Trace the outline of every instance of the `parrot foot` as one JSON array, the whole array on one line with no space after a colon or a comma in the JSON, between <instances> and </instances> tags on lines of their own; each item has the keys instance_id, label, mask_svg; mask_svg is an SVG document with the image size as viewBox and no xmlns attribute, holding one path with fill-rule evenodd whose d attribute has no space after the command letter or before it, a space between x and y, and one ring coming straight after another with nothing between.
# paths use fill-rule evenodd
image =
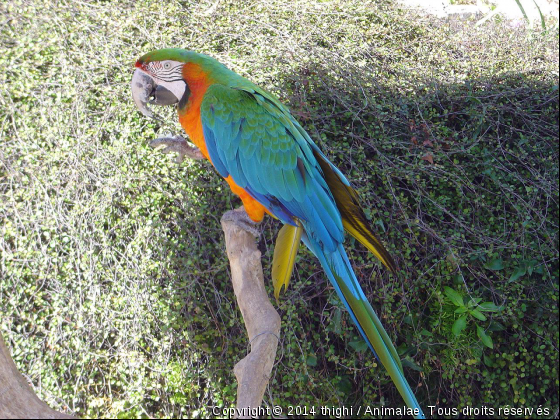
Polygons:
<instances>
[{"instance_id":1,"label":"parrot foot","mask_svg":"<svg viewBox=\"0 0 560 420\"><path fill-rule=\"evenodd\" d=\"M242 206L234 210L227 211L222 217L221 221L231 221L243 230L247 231L256 238L256 239L260 237L261 231L259 227L259 223L252 220L248 215L245 210L243 206Z\"/></svg>"},{"instance_id":2,"label":"parrot foot","mask_svg":"<svg viewBox=\"0 0 560 420\"><path fill-rule=\"evenodd\" d=\"M187 156L192 159L204 159L204 156L198 147L190 146L182 136L178 135L173 137L169 133L169 137L160 137L150 142L150 147L157 148L161 146L167 146L161 151L164 153L178 152L177 161L178 163L182 163L185 156Z\"/></svg>"}]
</instances>

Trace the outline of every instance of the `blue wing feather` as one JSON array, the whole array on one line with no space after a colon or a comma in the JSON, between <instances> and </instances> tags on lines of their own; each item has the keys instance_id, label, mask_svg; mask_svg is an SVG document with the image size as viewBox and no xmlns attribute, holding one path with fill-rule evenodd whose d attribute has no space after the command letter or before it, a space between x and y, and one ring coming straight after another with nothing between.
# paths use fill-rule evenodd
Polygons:
<instances>
[{"instance_id":1,"label":"blue wing feather","mask_svg":"<svg viewBox=\"0 0 560 420\"><path fill-rule=\"evenodd\" d=\"M223 162L219 154L215 138L214 131L206 126L203 126L203 131L205 139L206 145L211 161L218 172L221 176L225 178L229 176L229 172Z\"/></svg>"}]
</instances>

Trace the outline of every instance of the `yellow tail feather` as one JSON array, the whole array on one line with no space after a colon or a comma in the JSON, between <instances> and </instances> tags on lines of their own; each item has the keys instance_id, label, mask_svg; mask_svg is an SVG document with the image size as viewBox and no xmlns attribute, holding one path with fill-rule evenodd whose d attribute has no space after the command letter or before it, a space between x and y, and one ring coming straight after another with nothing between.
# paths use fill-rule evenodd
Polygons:
<instances>
[{"instance_id":1,"label":"yellow tail feather","mask_svg":"<svg viewBox=\"0 0 560 420\"><path fill-rule=\"evenodd\" d=\"M392 258L388 252L376 237L371 233L367 227L361 226L357 229L354 225L360 221L350 220L343 216L342 222L345 230L356 239L360 242L382 262L387 268L393 272L396 272L396 266Z\"/></svg>"},{"instance_id":2,"label":"yellow tail feather","mask_svg":"<svg viewBox=\"0 0 560 420\"><path fill-rule=\"evenodd\" d=\"M300 222L296 221L298 227L287 224L284 225L278 234L275 246L273 258L272 273L271 272L274 289L274 294L277 302L283 285L285 290L287 289L293 270L298 249L300 244L303 228Z\"/></svg>"}]
</instances>

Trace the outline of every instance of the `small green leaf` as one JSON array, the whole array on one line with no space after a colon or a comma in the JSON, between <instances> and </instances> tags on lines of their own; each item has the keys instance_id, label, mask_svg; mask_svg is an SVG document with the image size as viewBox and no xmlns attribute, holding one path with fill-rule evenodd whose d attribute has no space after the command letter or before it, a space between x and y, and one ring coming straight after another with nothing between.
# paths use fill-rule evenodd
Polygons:
<instances>
[{"instance_id":1,"label":"small green leaf","mask_svg":"<svg viewBox=\"0 0 560 420\"><path fill-rule=\"evenodd\" d=\"M494 320L492 320L488 328L489 331L501 331L505 330L505 326L502 324Z\"/></svg>"},{"instance_id":2,"label":"small green leaf","mask_svg":"<svg viewBox=\"0 0 560 420\"><path fill-rule=\"evenodd\" d=\"M493 344L492 340L490 336L486 334L483 328L477 325L477 334L483 344L492 349L493 349Z\"/></svg>"},{"instance_id":3,"label":"small green leaf","mask_svg":"<svg viewBox=\"0 0 560 420\"><path fill-rule=\"evenodd\" d=\"M538 262L535 260L530 260L528 261L524 261L524 266L526 266L528 274L531 276Z\"/></svg>"},{"instance_id":4,"label":"small green leaf","mask_svg":"<svg viewBox=\"0 0 560 420\"><path fill-rule=\"evenodd\" d=\"M485 268L491 270L496 271L501 270L505 267L502 260L500 259L494 259L487 261L484 265Z\"/></svg>"},{"instance_id":5,"label":"small green leaf","mask_svg":"<svg viewBox=\"0 0 560 420\"><path fill-rule=\"evenodd\" d=\"M341 324L341 310L337 308L335 311L333 318L333 332L337 334L341 334L342 333Z\"/></svg>"},{"instance_id":6,"label":"small green leaf","mask_svg":"<svg viewBox=\"0 0 560 420\"><path fill-rule=\"evenodd\" d=\"M480 304L477 309L484 312L496 312L501 310L501 307L496 306L494 303L490 302L484 302Z\"/></svg>"},{"instance_id":7,"label":"small green leaf","mask_svg":"<svg viewBox=\"0 0 560 420\"><path fill-rule=\"evenodd\" d=\"M473 309L469 311L469 312L472 316L482 321L486 321L487 319L488 318L479 311L475 309Z\"/></svg>"},{"instance_id":8,"label":"small green leaf","mask_svg":"<svg viewBox=\"0 0 560 420\"><path fill-rule=\"evenodd\" d=\"M464 315L456 320L453 325L452 328L452 332L456 335L454 336L459 336L464 329L465 329L467 321L466 320L466 315Z\"/></svg>"},{"instance_id":9,"label":"small green leaf","mask_svg":"<svg viewBox=\"0 0 560 420\"><path fill-rule=\"evenodd\" d=\"M522 266L519 266L515 268L510 277L508 281L508 283L515 281L522 277L522 276L526 274L526 267Z\"/></svg>"},{"instance_id":10,"label":"small green leaf","mask_svg":"<svg viewBox=\"0 0 560 420\"><path fill-rule=\"evenodd\" d=\"M486 366L490 367L494 367L495 365L495 364L492 358L489 356L485 354L483 357L483 360L486 365Z\"/></svg>"},{"instance_id":11,"label":"small green leaf","mask_svg":"<svg viewBox=\"0 0 560 420\"><path fill-rule=\"evenodd\" d=\"M418 371L423 372L423 369L419 366L410 360L408 359L403 359L402 361L402 365L403 367L407 367L414 370Z\"/></svg>"},{"instance_id":12,"label":"small green leaf","mask_svg":"<svg viewBox=\"0 0 560 420\"><path fill-rule=\"evenodd\" d=\"M446 286L444 289L446 295L451 301L451 302L457 306L464 306L463 299L462 295L458 292L455 290L451 288Z\"/></svg>"},{"instance_id":13,"label":"small green leaf","mask_svg":"<svg viewBox=\"0 0 560 420\"><path fill-rule=\"evenodd\" d=\"M363 340L360 340L356 341L352 341L348 343L350 347L351 347L358 352L362 352L367 350L369 348L368 347L367 343Z\"/></svg>"},{"instance_id":14,"label":"small green leaf","mask_svg":"<svg viewBox=\"0 0 560 420\"><path fill-rule=\"evenodd\" d=\"M352 384L349 378L345 374L335 385L339 392L345 395L347 395L351 393L352 389Z\"/></svg>"},{"instance_id":15,"label":"small green leaf","mask_svg":"<svg viewBox=\"0 0 560 420\"><path fill-rule=\"evenodd\" d=\"M468 311L468 308L463 306L458 308L454 311L456 314L460 314L464 313Z\"/></svg>"},{"instance_id":16,"label":"small green leaf","mask_svg":"<svg viewBox=\"0 0 560 420\"><path fill-rule=\"evenodd\" d=\"M403 342L396 348L399 355L400 356L402 356L409 352L410 347L407 344Z\"/></svg>"},{"instance_id":17,"label":"small green leaf","mask_svg":"<svg viewBox=\"0 0 560 420\"><path fill-rule=\"evenodd\" d=\"M306 362L308 366L315 367L317 364L317 357L314 355L310 355L309 357L308 355Z\"/></svg>"}]
</instances>

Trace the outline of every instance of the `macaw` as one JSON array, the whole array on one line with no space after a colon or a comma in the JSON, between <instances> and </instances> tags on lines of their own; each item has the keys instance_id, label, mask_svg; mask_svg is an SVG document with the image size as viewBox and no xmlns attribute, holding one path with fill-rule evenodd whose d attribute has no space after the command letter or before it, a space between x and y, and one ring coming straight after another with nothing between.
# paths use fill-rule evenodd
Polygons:
<instances>
[{"instance_id":1,"label":"macaw","mask_svg":"<svg viewBox=\"0 0 560 420\"><path fill-rule=\"evenodd\" d=\"M287 287L300 241L304 242L317 258L360 333L370 348L387 370L409 408L416 417L424 419L424 414L405 378L399 356L379 319L362 290L343 246L344 230L361 242L391 271L397 270L394 261L370 227L360 205L358 195L347 179L335 165L331 163L287 109L277 98L207 55L181 49L162 49L145 54L136 61L132 84L133 98L144 115L153 116L147 106L148 102L163 105L177 104L179 121L191 140L242 200L246 213L253 222L260 222L266 213L280 220L284 225L279 234L274 253L272 274L277 298L282 286Z\"/></svg>"}]
</instances>

